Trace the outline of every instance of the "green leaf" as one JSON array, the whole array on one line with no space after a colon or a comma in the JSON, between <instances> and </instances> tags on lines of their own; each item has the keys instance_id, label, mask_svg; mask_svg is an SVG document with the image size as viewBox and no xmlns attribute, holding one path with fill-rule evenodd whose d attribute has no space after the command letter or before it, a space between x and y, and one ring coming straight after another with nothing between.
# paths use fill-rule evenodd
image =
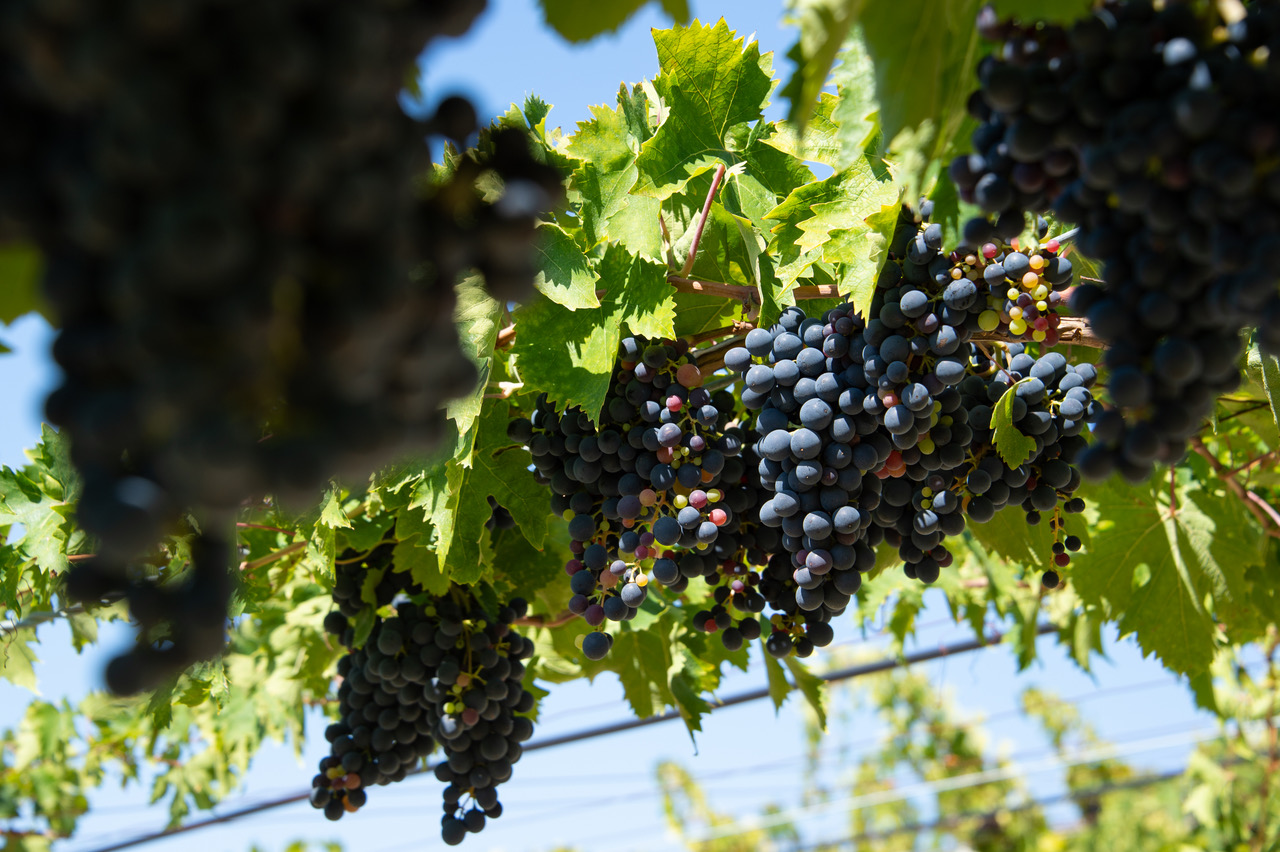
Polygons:
<instances>
[{"instance_id":1,"label":"green leaf","mask_svg":"<svg viewBox=\"0 0 1280 852\"><path fill-rule=\"evenodd\" d=\"M39 660L29 643L35 640L35 630L23 630L11 635L0 644L0 677L20 687L25 688L38 695L39 691L34 666Z\"/></svg>"},{"instance_id":2,"label":"green leaf","mask_svg":"<svg viewBox=\"0 0 1280 852\"><path fill-rule=\"evenodd\" d=\"M43 257L35 246L22 243L0 244L0 324L7 324L32 311L45 312L40 293L40 282L43 272Z\"/></svg>"},{"instance_id":3,"label":"green leaf","mask_svg":"<svg viewBox=\"0 0 1280 852\"><path fill-rule=\"evenodd\" d=\"M1172 512L1168 484L1158 480L1139 487L1110 483L1086 489L1082 494L1097 514L1088 549L1073 555L1070 577L1080 598L1117 620L1122 635L1133 633L1144 651L1158 655L1169 669L1191 675L1205 671L1213 658L1216 642L1215 617L1252 606L1246 568L1266 564L1265 540L1251 514L1208 473L1180 467L1176 490L1177 510Z\"/></svg>"},{"instance_id":4,"label":"green leaf","mask_svg":"<svg viewBox=\"0 0 1280 852\"><path fill-rule=\"evenodd\" d=\"M548 527L548 534L541 548L536 548L517 530L500 531L494 535L494 564L501 567L497 580L505 583L505 597L509 599L518 596L532 601L538 593L563 575L563 566L573 555L569 548L567 524L553 524Z\"/></svg>"},{"instance_id":5,"label":"green leaf","mask_svg":"<svg viewBox=\"0 0 1280 852\"><path fill-rule=\"evenodd\" d=\"M832 107L830 119L836 126L835 139L841 149L835 164L844 167L866 152L880 132L879 110L880 106L876 93L876 70L868 51L860 28L847 39L839 58L839 63L831 76L831 81L837 88L837 99ZM817 118L806 132L818 130Z\"/></svg>"},{"instance_id":6,"label":"green leaf","mask_svg":"<svg viewBox=\"0 0 1280 852\"><path fill-rule=\"evenodd\" d=\"M791 673L795 683L816 715L819 729L825 731L827 722L824 701L825 682L817 676L811 673L799 658L788 656L782 660Z\"/></svg>"},{"instance_id":7,"label":"green leaf","mask_svg":"<svg viewBox=\"0 0 1280 852\"><path fill-rule=\"evenodd\" d=\"M891 182L880 178L865 157L856 161L853 166L826 179L797 188L765 218L778 222L773 228L769 249L778 262L776 270L781 291L772 295L771 301L784 304L788 294L801 278L810 277L815 263L822 262L840 264L842 269L841 293L853 295L856 306L864 310L868 308L876 274L885 241L880 235L882 219L890 215L896 223L899 191ZM767 323L773 317L762 317Z\"/></svg>"},{"instance_id":8,"label":"green leaf","mask_svg":"<svg viewBox=\"0 0 1280 852\"><path fill-rule=\"evenodd\" d=\"M711 710L710 706L701 696L701 685L686 672L682 671L671 679L670 688L676 703L676 708L680 713L690 733L701 731L700 719Z\"/></svg>"},{"instance_id":9,"label":"green leaf","mask_svg":"<svg viewBox=\"0 0 1280 852\"><path fill-rule=\"evenodd\" d=\"M853 162L844 162L843 146L839 138L840 127L832 115L839 101L835 95L824 92L819 96L816 108L802 130L792 123L778 123L776 131L765 140L766 144L798 160L806 160L827 165L838 171Z\"/></svg>"},{"instance_id":10,"label":"green leaf","mask_svg":"<svg viewBox=\"0 0 1280 852\"><path fill-rule=\"evenodd\" d=\"M541 547L546 536L550 506L548 490L538 485L527 469L531 461L528 451L511 443L507 437L508 409L507 400L486 399L469 445L463 441L454 457L435 464L416 487L408 511L423 508L435 531L431 544L439 569L427 562L425 555L417 555L418 571L425 581L438 585L444 581L436 576L436 571L458 584L472 584L491 580L492 542L485 524L492 514L491 497L511 513L519 530L535 547ZM421 521L414 520L397 535L414 536Z\"/></svg>"},{"instance_id":11,"label":"green leaf","mask_svg":"<svg viewBox=\"0 0 1280 852\"><path fill-rule=\"evenodd\" d=\"M517 369L524 385L537 388L560 408L579 406L597 423L605 400L621 336L621 330L612 310L612 295L606 292L605 305L595 310L569 311L545 298L536 299L520 307L514 314L518 331L513 349Z\"/></svg>"},{"instance_id":12,"label":"green leaf","mask_svg":"<svg viewBox=\"0 0 1280 852\"><path fill-rule=\"evenodd\" d=\"M642 140L648 138L647 101L638 86L633 97L624 84L618 93L619 105L615 111L602 106L592 107L593 119L580 124L565 150L580 163L574 172L573 185L580 195L579 211L589 247L614 239L634 253L653 260L661 260L662 244L658 215L660 207L659 200L630 194L639 176L636 160Z\"/></svg>"},{"instance_id":13,"label":"green leaf","mask_svg":"<svg viewBox=\"0 0 1280 852\"><path fill-rule=\"evenodd\" d=\"M397 569L409 571L414 581L432 594L438 596L446 594L451 586L451 580L441 569L440 562L435 552L428 545L430 540L420 535L415 535L407 539L400 541L394 546L392 556Z\"/></svg>"},{"instance_id":14,"label":"green leaf","mask_svg":"<svg viewBox=\"0 0 1280 852\"><path fill-rule=\"evenodd\" d=\"M793 687L777 658L768 652L765 646L765 640L760 638L760 648L767 677L769 695L776 711L780 710Z\"/></svg>"},{"instance_id":15,"label":"green leaf","mask_svg":"<svg viewBox=\"0 0 1280 852\"><path fill-rule=\"evenodd\" d=\"M727 149L726 140L733 125L759 120L773 85L770 57L761 56L757 42L744 46L744 39L735 39L723 19L711 28L694 21L692 25L654 33L661 71L653 84L668 110L665 119L652 138L643 144L637 163L641 175L634 192L664 199L680 191L688 180L722 163L732 165L736 159Z\"/></svg>"},{"instance_id":16,"label":"green leaf","mask_svg":"<svg viewBox=\"0 0 1280 852\"><path fill-rule=\"evenodd\" d=\"M1261 384L1270 405L1273 421L1280 431L1280 361L1273 355L1262 353L1255 343L1248 351L1247 367L1250 372L1256 372L1260 374Z\"/></svg>"},{"instance_id":17,"label":"green leaf","mask_svg":"<svg viewBox=\"0 0 1280 852\"><path fill-rule=\"evenodd\" d=\"M911 143L898 142L899 157L912 160L914 176L899 175L906 183L922 183L921 173L926 165L937 161L956 143L966 120L965 102L976 85L975 68L981 52L975 24L976 13L985 0L953 0L944 4L928 0L899 0L866 4L859 19L876 74L876 91L885 148L892 147L902 133Z\"/></svg>"},{"instance_id":18,"label":"green leaf","mask_svg":"<svg viewBox=\"0 0 1280 852\"><path fill-rule=\"evenodd\" d=\"M606 292L599 309L569 311L542 298L517 310L516 320L519 330L514 347L518 372L525 383L548 394L548 398L564 407L579 406L597 423L607 393L624 325L634 333L654 337L669 337L674 334L677 305L674 290L666 283L665 270L657 264L630 254L618 246L610 246L598 267Z\"/></svg>"},{"instance_id":19,"label":"green leaf","mask_svg":"<svg viewBox=\"0 0 1280 852\"><path fill-rule=\"evenodd\" d=\"M318 523L331 529L347 528L353 527L343 508L338 488L334 486L329 491L322 505Z\"/></svg>"},{"instance_id":20,"label":"green leaf","mask_svg":"<svg viewBox=\"0 0 1280 852\"><path fill-rule=\"evenodd\" d=\"M48 577L65 572L70 564L67 558L68 543L71 537L70 506L61 498L69 489L55 478L60 472L48 466L51 461L57 465L57 457L46 456L43 450L38 449L28 455L34 461L20 472L0 467L0 527L22 524L23 535L12 537L8 543L38 568L34 576L46 584ZM29 583L35 578L15 571L6 581L15 589L20 577ZM65 473L69 482L75 483L70 474Z\"/></svg>"},{"instance_id":21,"label":"green leaf","mask_svg":"<svg viewBox=\"0 0 1280 852\"><path fill-rule=\"evenodd\" d=\"M649 0L611 0L605 3L594 0L540 0L546 24L570 42L587 41L603 33L615 31L641 8L648 4ZM687 0L661 0L661 5L665 13L678 21L686 21L689 16Z\"/></svg>"},{"instance_id":22,"label":"green leaf","mask_svg":"<svg viewBox=\"0 0 1280 852\"><path fill-rule=\"evenodd\" d=\"M540 236L538 247L540 260L538 273L535 279L535 287L549 299L571 310L599 307L599 301L595 295L597 277L586 255L573 236L559 226L551 223L544 223L539 226Z\"/></svg>"},{"instance_id":23,"label":"green leaf","mask_svg":"<svg viewBox=\"0 0 1280 852\"><path fill-rule=\"evenodd\" d=\"M1025 511L1019 506L1008 506L1000 511L987 523L970 522L967 530L987 551L996 555L1006 564L1028 571L1044 571L1052 567L1052 548L1054 536L1047 521L1036 525L1027 524ZM1077 515L1066 515L1066 532L1079 536L1087 549L1090 539L1088 525Z\"/></svg>"},{"instance_id":24,"label":"green leaf","mask_svg":"<svg viewBox=\"0 0 1280 852\"><path fill-rule=\"evenodd\" d=\"M786 56L796 64L796 71L780 93L790 100L788 119L803 133L820 92L825 85L833 64L854 23L858 18L866 0L790 0L788 15L783 19L799 28L799 37Z\"/></svg>"},{"instance_id":25,"label":"green leaf","mask_svg":"<svg viewBox=\"0 0 1280 852\"><path fill-rule=\"evenodd\" d=\"M993 437L994 445L1000 457L1008 467L1013 468L1020 466L1035 452L1035 443L1034 439L1021 433L1014 424L1013 419L1014 400L1016 399L1016 388L1028 380L1023 378L1007 389L993 408L990 426L994 433Z\"/></svg>"},{"instance_id":26,"label":"green leaf","mask_svg":"<svg viewBox=\"0 0 1280 852\"><path fill-rule=\"evenodd\" d=\"M788 134L784 126L772 123L758 122L753 125L737 125L731 129L728 141L731 150L746 161L746 171L741 173L735 171L727 174L721 199L725 207L736 214L750 218L760 230L767 230L764 216L792 191L814 180L814 174L799 155L787 145L784 139ZM737 207L731 205L736 197Z\"/></svg>"},{"instance_id":27,"label":"green leaf","mask_svg":"<svg viewBox=\"0 0 1280 852\"><path fill-rule=\"evenodd\" d=\"M503 307L483 288L483 277L473 274L458 284L455 318L463 351L476 367L479 378L475 390L467 396L450 402L447 408L447 415L456 422L459 432L466 433L479 413L490 375L490 366Z\"/></svg>"}]
</instances>

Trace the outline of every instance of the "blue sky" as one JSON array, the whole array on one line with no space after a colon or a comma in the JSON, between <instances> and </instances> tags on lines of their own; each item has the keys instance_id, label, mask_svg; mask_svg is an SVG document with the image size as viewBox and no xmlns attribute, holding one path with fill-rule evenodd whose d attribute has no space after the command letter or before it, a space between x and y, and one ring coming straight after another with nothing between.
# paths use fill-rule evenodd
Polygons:
<instances>
[{"instance_id":1,"label":"blue sky","mask_svg":"<svg viewBox=\"0 0 1280 852\"><path fill-rule=\"evenodd\" d=\"M529 754L500 792L507 813L462 847L473 851L549 850L560 844L587 850L669 849L652 772L660 759L675 759L702 778L716 808L736 814L755 814L763 804L797 805L803 797L803 715L793 699L777 717L767 700L728 710L708 718L695 748L679 722ZM535 92L555 107L549 121L570 131L594 103L611 103L620 82L636 82L657 70L650 28L670 25L659 12L647 9L616 34L572 47L544 28L531 0L491 0L489 10L464 41L435 45L428 54L423 85L428 103L455 92L469 94L488 117ZM1000 648L922 667L934 684L951 690L968 715L997 715L989 732L1015 754L1042 754L1045 741L1012 711L1022 688L1033 683L1082 700L1082 711L1108 736L1129 740L1155 730L1204 729L1212 720L1193 710L1185 689L1131 643L1108 640L1109 661L1101 661L1093 681L1074 668L1049 638L1041 639L1042 663L1017 676L1010 653ZM145 847L160 852L183 852L195 843L204 849L279 850L294 839L341 840L349 849L381 852L437 846L440 786L432 778L422 777L372 791L367 809L334 825L303 804ZM23 448L38 438L42 396L57 379L47 354L52 332L41 320L28 317L0 331L0 339L16 351L0 358L0 386L6 389L7 405L0 412L0 464L21 465ZM80 852L163 825L166 813L146 806L147 788L108 786L98 796L77 840L54 845L57 852ZM629 717L616 682L610 675L595 682L556 687L545 703L535 740ZM40 632L45 663L40 667L45 698L77 697L100 682L101 663L128 636L124 630L109 631L102 650L75 657L63 625L51 625ZM246 795L218 809L223 812L257 799L305 788L325 747L317 714L301 766L286 745L262 753L247 778ZM781 57L793 41L777 0L741 0L733 3L691 2L694 14L707 22L725 16L730 26L775 53L775 66L784 78L790 65ZM829 751L843 742L854 755L869 748L878 728L849 691L840 691ZM965 636L947 625L942 597L932 595L915 647L934 647ZM811 840L837 836L848 821L837 810L805 819ZM28 695L0 684L0 726L16 723ZM1185 745L1137 756L1138 764L1164 769L1180 766L1187 752ZM874 657L884 643L862 640L845 624L838 635L845 653L857 648ZM764 684L763 670L757 667L726 682L725 695ZM1061 772L1028 777L1031 790L1044 795L1061 790ZM843 768L837 760L818 775L839 796ZM1056 813L1068 821L1075 815L1068 809ZM769 115L778 117L782 105L775 102Z\"/></svg>"}]
</instances>

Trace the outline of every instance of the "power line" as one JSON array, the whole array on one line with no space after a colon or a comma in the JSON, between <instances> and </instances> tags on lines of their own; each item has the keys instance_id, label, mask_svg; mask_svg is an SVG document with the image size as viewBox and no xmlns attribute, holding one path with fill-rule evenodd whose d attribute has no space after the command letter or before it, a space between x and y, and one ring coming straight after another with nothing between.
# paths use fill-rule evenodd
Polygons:
<instances>
[{"instance_id":1,"label":"power line","mask_svg":"<svg viewBox=\"0 0 1280 852\"><path fill-rule=\"evenodd\" d=\"M928 822L916 822L885 829L864 832L835 839L814 842L798 848L794 852L811 852L833 846L886 839L903 834L919 834L949 829L968 821L997 819L1001 814L1014 813L1051 806L1071 800L1097 798L1116 792L1143 788L1169 782L1183 776L1187 770L1182 768L1153 775L1077 790L1071 790L1019 804L984 812L971 811L955 814Z\"/></svg>"},{"instance_id":2,"label":"power line","mask_svg":"<svg viewBox=\"0 0 1280 852\"><path fill-rule=\"evenodd\" d=\"M992 647L1002 639L1004 634L995 631L989 637L973 639L907 655L901 658L889 658L869 663L845 667L815 675L825 682L836 682L874 674ZM89 850L89 852L114 852L204 828L227 823L270 810L308 800L310 789L242 807L224 814L210 817L173 828L139 835L127 840ZM523 747L525 753L659 724L681 718L680 711L670 711L642 719L633 719L607 724L533 742ZM771 694L767 686L708 703L709 712L766 698ZM1057 632L1058 626L1044 623L1036 628L1036 636ZM406 775L417 775L435 769L431 766L414 768Z\"/></svg>"},{"instance_id":3,"label":"power line","mask_svg":"<svg viewBox=\"0 0 1280 852\"><path fill-rule=\"evenodd\" d=\"M1079 750L1075 753L1022 764L1016 763L966 774L910 784L888 790L882 790L780 811L743 827L727 826L713 830L693 840L697 844L773 827L838 806L846 807L851 811L901 801L918 795L935 794L1010 780L1023 775L1104 761L1131 754L1193 744L1220 738L1222 734L1220 727L1193 732L1190 736L1169 735L1148 738L1121 746L1106 744Z\"/></svg>"},{"instance_id":4,"label":"power line","mask_svg":"<svg viewBox=\"0 0 1280 852\"><path fill-rule=\"evenodd\" d=\"M784 816L814 812L849 804L851 811L905 800L917 795L927 795L932 791L924 788L934 787L933 792L950 792L936 787L956 780L963 780L958 789L998 782L1005 779L984 779L977 776L1003 769L1016 770L1020 765L1027 774L1083 763L1100 762L1108 757L1063 764L1064 753L1053 747L1009 754L1007 764L969 774L922 781L879 791L871 795L888 795L888 800L860 804L857 796L852 794L778 812ZM1213 736L1212 732L1219 729L1190 728L1180 723L1157 729L1143 727L1141 736L1109 740L1089 747L1090 751L1080 748L1067 753L1064 757L1073 758L1086 755L1093 758L1110 748L1109 756L1115 756L1117 752L1136 753L1159 750L1180 745L1180 737L1189 737L1190 743L1216 739L1224 734ZM754 814L728 814L735 822L721 826L722 831L731 829L736 825L747 825L742 831L731 831L725 836L734 836L762 828L772 827L772 823L764 825L746 822L754 818ZM649 790L618 794L617 799L629 801L665 795L664 790ZM592 849L605 842L605 838L591 837L579 842ZM695 844L704 843L716 837L698 837L688 842ZM716 787L715 795L723 795L726 791ZM703 776L693 779L701 787ZM912 791L898 797L895 792ZM539 813L533 820L538 821L544 815ZM1039 769L1033 768L1041 764L1047 764Z\"/></svg>"}]
</instances>

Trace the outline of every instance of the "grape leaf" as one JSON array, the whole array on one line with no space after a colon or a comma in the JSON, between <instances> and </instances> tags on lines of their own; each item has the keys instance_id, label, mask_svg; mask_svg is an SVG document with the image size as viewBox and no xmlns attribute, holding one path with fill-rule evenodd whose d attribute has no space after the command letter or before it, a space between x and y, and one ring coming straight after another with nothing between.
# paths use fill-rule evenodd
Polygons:
<instances>
[{"instance_id":1,"label":"grape leaf","mask_svg":"<svg viewBox=\"0 0 1280 852\"><path fill-rule=\"evenodd\" d=\"M965 102L976 85L975 68L982 49L974 24L976 13L985 0L956 0L942 4L926 0L867 3L860 18L868 54L874 62L884 148L889 149L897 139L897 157L912 164L898 176L908 184L924 184L922 171L951 149L967 119Z\"/></svg>"},{"instance_id":2,"label":"grape leaf","mask_svg":"<svg viewBox=\"0 0 1280 852\"><path fill-rule=\"evenodd\" d=\"M457 305L455 309L455 322L458 327L463 353L476 365L479 378L476 389L466 397L451 401L447 407L447 415L456 422L459 432L467 432L479 413L490 375L490 364L497 335L502 306L487 293L483 286L483 278L473 274L460 282L457 288Z\"/></svg>"},{"instance_id":3,"label":"grape leaf","mask_svg":"<svg viewBox=\"0 0 1280 852\"><path fill-rule=\"evenodd\" d=\"M746 162L746 170L743 174L732 173L726 177L724 203L730 207L725 197L731 187L740 186L736 194L758 194L761 199L770 198L766 208L760 212L757 227L767 231L763 216L794 190L814 180L813 173L800 156L783 144L776 144L778 137L786 132L781 125L761 121L751 125L737 125L730 129L728 140L729 148ZM753 213L755 205L744 199L738 209L728 208L735 212L753 219L757 218Z\"/></svg>"},{"instance_id":4,"label":"grape leaf","mask_svg":"<svg viewBox=\"0 0 1280 852\"><path fill-rule=\"evenodd\" d=\"M831 167L837 171L853 162L843 163L843 147L840 137L840 126L833 117L833 112L840 101L835 94L822 92L812 114L802 130L795 124L788 122L777 123L776 131L765 140L766 144L794 158L820 163Z\"/></svg>"},{"instance_id":5,"label":"grape leaf","mask_svg":"<svg viewBox=\"0 0 1280 852\"><path fill-rule=\"evenodd\" d=\"M62 573L68 569L67 548L72 535L71 508L60 496L64 491L61 485L51 486L48 470L39 464L30 464L18 472L6 467L0 468L0 529L22 524L22 536L12 536L8 544L37 569L33 574L24 575L22 571L14 571L6 578L16 584L19 577L24 577L24 582L37 582L44 589L50 576ZM59 496L49 494L53 489Z\"/></svg>"},{"instance_id":6,"label":"grape leaf","mask_svg":"<svg viewBox=\"0 0 1280 852\"><path fill-rule=\"evenodd\" d=\"M580 161L573 174L573 184L581 196L579 211L589 247L616 238L629 248L653 259L660 259L661 243L656 200L629 195L640 173L635 163L641 141L633 134L621 103L616 110L602 106L592 107L593 119L579 124L566 149L571 156ZM624 85L620 98L627 97Z\"/></svg>"},{"instance_id":7,"label":"grape leaf","mask_svg":"<svg viewBox=\"0 0 1280 852\"><path fill-rule=\"evenodd\" d=\"M782 666L774 656L768 652L765 646L765 641L762 637L759 642L767 678L769 696L774 706L776 711L780 710L792 688L792 684L787 678Z\"/></svg>"},{"instance_id":8,"label":"grape leaf","mask_svg":"<svg viewBox=\"0 0 1280 852\"><path fill-rule=\"evenodd\" d=\"M1270 406L1273 422L1280 431L1280 361L1273 355L1262 353L1255 342L1249 349L1247 359L1247 368L1250 374L1257 374Z\"/></svg>"},{"instance_id":9,"label":"grape leaf","mask_svg":"<svg viewBox=\"0 0 1280 852\"><path fill-rule=\"evenodd\" d=\"M502 400L487 400L476 443L476 449L466 486L474 495L474 504L479 510L481 528L491 515L488 498L492 497L512 515L521 534L536 548L541 548L546 537L550 507L550 497L546 488L538 484L528 469L532 462L528 450L512 443L506 434L509 417L507 403Z\"/></svg>"},{"instance_id":10,"label":"grape leaf","mask_svg":"<svg viewBox=\"0 0 1280 852\"><path fill-rule=\"evenodd\" d=\"M580 123L564 150L581 164L573 171L573 185L582 195L581 206L582 226L590 247L607 239L604 226L609 217L621 210L640 173L635 164L635 158L640 146L629 133L621 105L615 110L602 105L591 107L591 121Z\"/></svg>"},{"instance_id":11,"label":"grape leaf","mask_svg":"<svg viewBox=\"0 0 1280 852\"><path fill-rule=\"evenodd\" d=\"M846 40L837 65L831 76L831 82L836 86L837 99L832 108L830 119L836 126L836 139L841 147L835 166L844 167L866 152L880 132L879 103L876 93L876 70L867 49L863 33L859 29Z\"/></svg>"},{"instance_id":12,"label":"grape leaf","mask_svg":"<svg viewBox=\"0 0 1280 852\"><path fill-rule=\"evenodd\" d=\"M548 527L548 533L542 548L536 548L517 530L499 531L493 536L495 565L501 566L500 579L503 584L504 598L522 597L532 601L542 589L563 576L563 566L572 556L566 524L554 524Z\"/></svg>"},{"instance_id":13,"label":"grape leaf","mask_svg":"<svg viewBox=\"0 0 1280 852\"><path fill-rule=\"evenodd\" d=\"M1019 506L1009 506L996 513L992 519L985 523L970 522L967 528L974 538L989 552L999 556L1002 562L1029 571L1044 571L1052 567L1052 547L1054 535L1047 522L1035 525L1027 524L1025 511ZM1089 527L1079 515L1066 515L1066 532L1079 536L1086 548L1089 541Z\"/></svg>"},{"instance_id":14,"label":"grape leaf","mask_svg":"<svg viewBox=\"0 0 1280 852\"><path fill-rule=\"evenodd\" d=\"M691 25L654 33L661 71L652 84L667 106L667 115L654 136L643 144L637 163L641 174L634 192L664 199L681 190L688 180L722 163L732 165L736 159L725 144L731 126L759 119L773 85L771 57L761 55L757 42L744 46L722 19L715 26L705 26L695 20Z\"/></svg>"},{"instance_id":15,"label":"grape leaf","mask_svg":"<svg viewBox=\"0 0 1280 852\"><path fill-rule=\"evenodd\" d=\"M486 525L492 513L490 496L511 513L520 531L534 547L541 547L546 535L550 507L548 491L537 483L527 469L530 459L527 450L512 444L507 437L508 403L504 400L486 399L470 448L434 465L417 485L408 511L423 508L434 529L432 544L442 573L455 583L472 584L489 580L493 549ZM430 565L424 562L420 569L426 579L437 584ZM414 527L399 528L398 535L416 534Z\"/></svg>"},{"instance_id":16,"label":"grape leaf","mask_svg":"<svg viewBox=\"0 0 1280 852\"><path fill-rule=\"evenodd\" d=\"M648 4L649 0L613 0L607 3L596 0L540 0L546 24L570 42L587 41L603 33L617 30L640 9ZM689 16L687 0L660 0L663 11L677 21L686 21Z\"/></svg>"},{"instance_id":17,"label":"grape leaf","mask_svg":"<svg viewBox=\"0 0 1280 852\"><path fill-rule=\"evenodd\" d=\"M514 347L517 365L522 381L547 393L549 399L564 407L579 406L597 423L606 395L624 325L636 333L657 337L673 335L677 308L674 291L666 282L664 270L655 263L631 255L618 246L611 246L599 264L600 280L606 292L599 309L571 311L539 298L516 311L518 333Z\"/></svg>"},{"instance_id":18,"label":"grape leaf","mask_svg":"<svg viewBox=\"0 0 1280 852\"><path fill-rule=\"evenodd\" d=\"M439 596L447 593L451 586L451 580L441 569L440 562L436 554L429 546L430 539L420 535L414 535L404 540L398 541L392 552L393 561L398 570L407 570L415 582L434 595Z\"/></svg>"},{"instance_id":19,"label":"grape leaf","mask_svg":"<svg viewBox=\"0 0 1280 852\"><path fill-rule=\"evenodd\" d=\"M855 305L863 309L869 307L870 295L883 246L878 223L887 209L892 209L896 221L899 190L889 181L880 179L865 156L848 169L821 181L797 188L765 218L778 222L773 226L769 249L777 261L776 272L781 289L771 300L781 303L800 278L811 277L813 265L819 262L834 263L843 265L841 291L846 294L856 290Z\"/></svg>"},{"instance_id":20,"label":"grape leaf","mask_svg":"<svg viewBox=\"0 0 1280 852\"><path fill-rule=\"evenodd\" d=\"M788 4L790 13L783 19L797 26L800 32L797 41L787 52L787 57L796 65L796 70L779 94L789 100L788 121L793 123L800 132L804 131L820 92L827 82L828 76L846 38L867 0L792 0Z\"/></svg>"},{"instance_id":21,"label":"grape leaf","mask_svg":"<svg viewBox=\"0 0 1280 852\"><path fill-rule=\"evenodd\" d=\"M670 679L670 688L675 701L675 706L683 718L692 738L693 732L701 731L700 719L711 710L710 705L701 697L702 685L699 681L683 670Z\"/></svg>"},{"instance_id":22,"label":"grape leaf","mask_svg":"<svg viewBox=\"0 0 1280 852\"><path fill-rule=\"evenodd\" d=\"M526 385L540 389L559 408L579 406L597 421L607 393L609 381L621 336L621 330L610 308L611 302L607 293L603 307L592 310L568 311L545 298L536 299L522 306L514 315L518 331L513 349L520 378Z\"/></svg>"},{"instance_id":23,"label":"grape leaf","mask_svg":"<svg viewBox=\"0 0 1280 852\"><path fill-rule=\"evenodd\" d=\"M824 703L824 681L810 672L802 661L798 658L788 656L782 660L791 673L796 686L804 696L817 718L819 729L825 731L827 721Z\"/></svg>"},{"instance_id":24,"label":"grape leaf","mask_svg":"<svg viewBox=\"0 0 1280 852\"><path fill-rule=\"evenodd\" d=\"M993 437L994 445L1001 459L1011 468L1017 467L1024 463L1035 452L1035 440L1018 431L1013 421L1013 411L1017 386L1028 380L1023 378L1007 389L993 408L990 425L994 433Z\"/></svg>"},{"instance_id":25,"label":"grape leaf","mask_svg":"<svg viewBox=\"0 0 1280 852\"><path fill-rule=\"evenodd\" d=\"M39 691L34 666L39 660L30 644L35 641L35 630L19 631L0 641L0 677L20 687L25 688L38 695Z\"/></svg>"},{"instance_id":26,"label":"grape leaf","mask_svg":"<svg viewBox=\"0 0 1280 852\"><path fill-rule=\"evenodd\" d=\"M331 486L321 506L318 524L333 529L353 527L342 507L342 502L339 489L335 486Z\"/></svg>"},{"instance_id":27,"label":"grape leaf","mask_svg":"<svg viewBox=\"0 0 1280 852\"><path fill-rule=\"evenodd\" d=\"M1207 472L1184 467L1177 470L1177 512L1171 511L1167 482L1154 481L1142 486L1124 486L1110 482L1081 491L1098 515L1088 549L1073 556L1070 577L1081 599L1116 619L1122 636L1132 632L1145 652L1157 654L1168 668L1187 675L1203 672L1211 662L1215 645L1215 615L1250 606L1250 591L1245 569L1266 563L1265 538L1245 508Z\"/></svg>"},{"instance_id":28,"label":"grape leaf","mask_svg":"<svg viewBox=\"0 0 1280 852\"><path fill-rule=\"evenodd\" d=\"M551 223L543 223L539 226L540 238L538 243L539 271L535 279L536 289L551 300L571 310L598 307L600 303L595 294L597 278L586 255L572 235L559 226Z\"/></svg>"}]
</instances>

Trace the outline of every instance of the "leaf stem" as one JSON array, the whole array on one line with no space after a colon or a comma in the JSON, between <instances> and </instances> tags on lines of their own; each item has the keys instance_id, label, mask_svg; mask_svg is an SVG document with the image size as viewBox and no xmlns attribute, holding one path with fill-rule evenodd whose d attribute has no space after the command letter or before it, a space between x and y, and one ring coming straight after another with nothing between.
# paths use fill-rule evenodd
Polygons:
<instances>
[{"instance_id":1,"label":"leaf stem","mask_svg":"<svg viewBox=\"0 0 1280 852\"><path fill-rule=\"evenodd\" d=\"M689 254L681 270L681 276L689 276L696 261L696 256L713 200L718 190L726 169L725 165L721 163L716 168L709 191L703 206L690 248Z\"/></svg>"}]
</instances>

